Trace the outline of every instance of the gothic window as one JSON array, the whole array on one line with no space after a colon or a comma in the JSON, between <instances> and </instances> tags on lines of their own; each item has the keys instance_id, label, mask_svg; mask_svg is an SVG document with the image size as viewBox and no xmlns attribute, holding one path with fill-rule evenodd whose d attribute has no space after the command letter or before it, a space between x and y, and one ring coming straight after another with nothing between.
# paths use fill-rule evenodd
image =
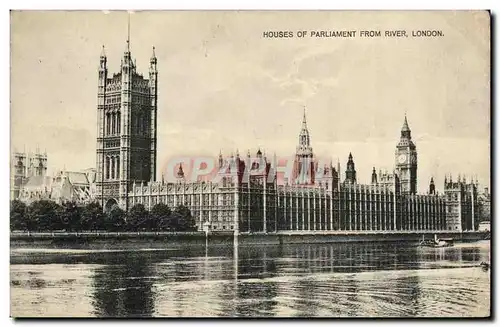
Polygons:
<instances>
[{"instance_id":1,"label":"gothic window","mask_svg":"<svg viewBox=\"0 0 500 327\"><path fill-rule=\"evenodd\" d=\"M106 127L105 134L108 135L110 134L110 115L108 112L105 116L105 125Z\"/></svg>"},{"instance_id":2,"label":"gothic window","mask_svg":"<svg viewBox=\"0 0 500 327\"><path fill-rule=\"evenodd\" d=\"M119 110L117 113L117 133L120 134L121 132L121 114Z\"/></svg>"},{"instance_id":3,"label":"gothic window","mask_svg":"<svg viewBox=\"0 0 500 327\"><path fill-rule=\"evenodd\" d=\"M110 160L110 178L113 179L114 179L114 157L111 157Z\"/></svg>"},{"instance_id":4,"label":"gothic window","mask_svg":"<svg viewBox=\"0 0 500 327\"><path fill-rule=\"evenodd\" d=\"M115 126L114 113L111 113L110 116L110 127L111 129L110 134L113 135L115 133L114 128L115 130Z\"/></svg>"},{"instance_id":5,"label":"gothic window","mask_svg":"<svg viewBox=\"0 0 500 327\"><path fill-rule=\"evenodd\" d=\"M120 174L120 157L118 156L115 158L117 159L116 166L117 174L116 178L119 178Z\"/></svg>"},{"instance_id":6,"label":"gothic window","mask_svg":"<svg viewBox=\"0 0 500 327\"><path fill-rule=\"evenodd\" d=\"M147 134L148 128L148 121L146 116L145 118L147 119L144 119L143 124L143 130L144 134Z\"/></svg>"},{"instance_id":7,"label":"gothic window","mask_svg":"<svg viewBox=\"0 0 500 327\"><path fill-rule=\"evenodd\" d=\"M112 113L108 113L106 116L107 122L107 133L105 134L110 135L112 134Z\"/></svg>"},{"instance_id":8,"label":"gothic window","mask_svg":"<svg viewBox=\"0 0 500 327\"><path fill-rule=\"evenodd\" d=\"M110 167L110 161L109 157L106 157L105 169L105 173L106 179L109 179L110 177L109 173Z\"/></svg>"},{"instance_id":9,"label":"gothic window","mask_svg":"<svg viewBox=\"0 0 500 327\"><path fill-rule=\"evenodd\" d=\"M115 156L113 156L113 179L116 179L118 174L117 165L118 158Z\"/></svg>"},{"instance_id":10,"label":"gothic window","mask_svg":"<svg viewBox=\"0 0 500 327\"><path fill-rule=\"evenodd\" d=\"M113 115L113 134L116 134L117 132L117 114L115 113L111 114Z\"/></svg>"}]
</instances>

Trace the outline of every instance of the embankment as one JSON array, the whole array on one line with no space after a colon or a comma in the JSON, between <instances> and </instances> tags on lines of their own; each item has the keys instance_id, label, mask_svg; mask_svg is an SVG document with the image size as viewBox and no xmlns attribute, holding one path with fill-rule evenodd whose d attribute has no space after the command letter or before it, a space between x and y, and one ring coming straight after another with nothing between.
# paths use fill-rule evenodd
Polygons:
<instances>
[{"instance_id":1,"label":"embankment","mask_svg":"<svg viewBox=\"0 0 500 327\"><path fill-rule=\"evenodd\" d=\"M67 246L82 244L107 248L118 244L122 247L133 247L139 243L144 246L157 246L182 247L188 245L233 245L236 239L239 245L289 244L312 243L385 242L416 244L423 239L432 239L436 236L441 239L452 239L456 242L470 242L485 239L487 234L480 232L465 232L461 233L453 232L383 232L343 231L328 232L324 231L308 232L288 232L284 231L276 233L242 233L236 237L230 232L212 232L207 234L203 232L130 232L121 233L107 232L95 232L73 233L64 232L44 233L12 232L10 238L11 246L29 246L58 245Z\"/></svg>"}]
</instances>

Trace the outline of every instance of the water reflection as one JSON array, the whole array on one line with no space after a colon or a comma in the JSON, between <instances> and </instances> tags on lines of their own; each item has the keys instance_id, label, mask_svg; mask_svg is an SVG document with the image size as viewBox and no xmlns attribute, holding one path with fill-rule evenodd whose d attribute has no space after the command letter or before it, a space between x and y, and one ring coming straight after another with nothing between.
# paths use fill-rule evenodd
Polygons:
<instances>
[{"instance_id":1,"label":"water reflection","mask_svg":"<svg viewBox=\"0 0 500 327\"><path fill-rule=\"evenodd\" d=\"M120 316L141 317L147 317L152 315L154 311L154 303L152 287L154 280L151 275L151 270L149 262L151 259L144 255L140 256L133 253L126 253L120 256L120 264L99 268L95 270L93 287L94 291L93 298L93 305L95 309L95 315L99 317L116 317Z\"/></svg>"},{"instance_id":2,"label":"water reflection","mask_svg":"<svg viewBox=\"0 0 500 327\"><path fill-rule=\"evenodd\" d=\"M60 312L52 309L59 301L50 290L55 287L44 272L48 266L55 267L58 279L55 285L62 292L73 292L73 297L65 300L66 305L72 301L75 308L87 297L91 306L81 306L79 315L103 317L197 316L298 316L302 317L323 316L403 316L481 315L489 313L489 275L478 267L479 262L489 260L489 245L465 245L449 248L419 248L394 244L366 244L313 244L270 246L202 246L179 249L145 248L141 251L119 250L96 251L87 249L56 251L12 251L11 258L12 313L16 316L30 314L39 315L45 312ZM78 283L82 287L71 290L71 278L64 266L80 272ZM37 290L36 299L22 295L31 290Z\"/></svg>"}]
</instances>

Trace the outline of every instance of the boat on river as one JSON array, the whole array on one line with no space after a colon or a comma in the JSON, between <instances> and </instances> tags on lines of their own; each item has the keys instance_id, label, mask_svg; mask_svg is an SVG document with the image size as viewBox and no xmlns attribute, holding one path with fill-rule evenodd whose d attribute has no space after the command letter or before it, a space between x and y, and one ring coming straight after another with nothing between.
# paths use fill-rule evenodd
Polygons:
<instances>
[{"instance_id":1,"label":"boat on river","mask_svg":"<svg viewBox=\"0 0 500 327\"><path fill-rule=\"evenodd\" d=\"M483 270L484 271L488 271L491 265L490 264L490 263L482 261L480 265Z\"/></svg>"},{"instance_id":2,"label":"boat on river","mask_svg":"<svg viewBox=\"0 0 500 327\"><path fill-rule=\"evenodd\" d=\"M422 237L422 241L419 244L420 247L428 247L437 248L448 247L453 246L454 243L452 238L446 238L440 239L436 236L438 235L434 235L434 239L432 240L425 240L425 236Z\"/></svg>"}]
</instances>

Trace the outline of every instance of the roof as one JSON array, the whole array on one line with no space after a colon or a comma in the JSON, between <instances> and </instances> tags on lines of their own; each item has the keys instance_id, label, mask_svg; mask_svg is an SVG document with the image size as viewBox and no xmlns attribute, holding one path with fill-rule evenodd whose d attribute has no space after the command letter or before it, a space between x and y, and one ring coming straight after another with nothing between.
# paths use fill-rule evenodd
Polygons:
<instances>
[{"instance_id":1,"label":"roof","mask_svg":"<svg viewBox=\"0 0 500 327\"><path fill-rule=\"evenodd\" d=\"M81 172L86 174L87 178L87 181L90 183L95 183L96 181L97 176L97 172L95 168L90 168L86 169L81 171Z\"/></svg>"},{"instance_id":2,"label":"roof","mask_svg":"<svg viewBox=\"0 0 500 327\"><path fill-rule=\"evenodd\" d=\"M81 172L66 172L66 175L71 183L72 184L89 184L89 182L85 173Z\"/></svg>"},{"instance_id":3,"label":"roof","mask_svg":"<svg viewBox=\"0 0 500 327\"><path fill-rule=\"evenodd\" d=\"M410 131L410 129L408 125L406 114L405 113L405 117L404 122L402 127L402 131Z\"/></svg>"}]
</instances>

